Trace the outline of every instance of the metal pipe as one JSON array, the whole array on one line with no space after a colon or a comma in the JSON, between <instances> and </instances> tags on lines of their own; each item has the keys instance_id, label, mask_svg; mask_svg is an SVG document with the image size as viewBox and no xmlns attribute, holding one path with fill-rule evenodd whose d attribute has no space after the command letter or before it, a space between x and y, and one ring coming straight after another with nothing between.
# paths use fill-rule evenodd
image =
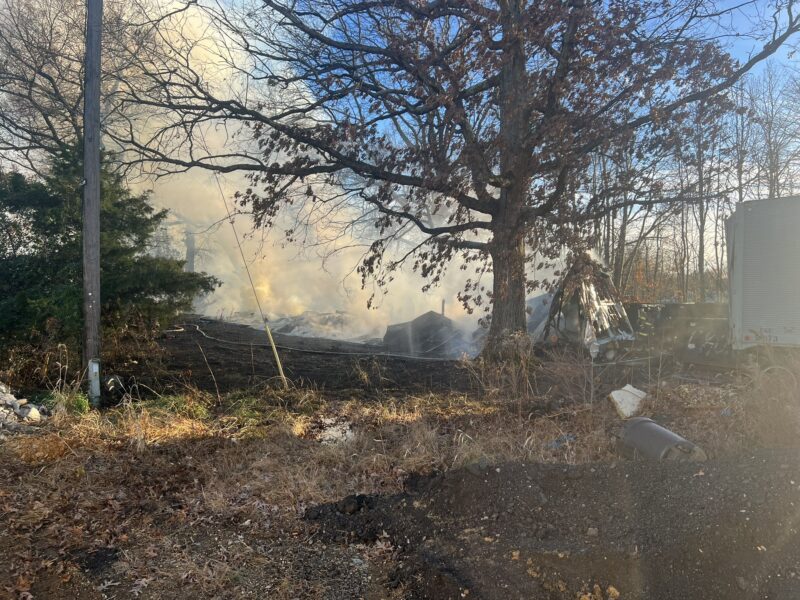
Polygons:
<instances>
[{"instance_id":1,"label":"metal pipe","mask_svg":"<svg viewBox=\"0 0 800 600\"><path fill-rule=\"evenodd\" d=\"M698 446L646 417L636 417L628 420L625 425L622 438L623 443L634 451L635 455L639 455L646 458L657 460L692 461L705 461L707 457L706 453Z\"/></svg>"}]
</instances>

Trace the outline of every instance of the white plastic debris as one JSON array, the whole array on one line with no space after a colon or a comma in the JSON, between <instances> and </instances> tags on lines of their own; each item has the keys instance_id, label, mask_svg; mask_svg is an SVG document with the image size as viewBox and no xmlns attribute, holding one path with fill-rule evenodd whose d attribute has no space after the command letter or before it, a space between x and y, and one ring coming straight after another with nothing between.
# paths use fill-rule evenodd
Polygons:
<instances>
[{"instance_id":1,"label":"white plastic debris","mask_svg":"<svg viewBox=\"0 0 800 600\"><path fill-rule=\"evenodd\" d=\"M30 405L23 405L16 409L15 410L16 414L24 421L34 423L39 423L42 419L41 414L36 406Z\"/></svg>"},{"instance_id":2,"label":"white plastic debris","mask_svg":"<svg viewBox=\"0 0 800 600\"><path fill-rule=\"evenodd\" d=\"M345 421L339 421L335 418L325 417L321 419L322 429L317 436L317 440L323 444L335 444L348 441L354 436L353 432L349 423Z\"/></svg>"},{"instance_id":3,"label":"white plastic debris","mask_svg":"<svg viewBox=\"0 0 800 600\"><path fill-rule=\"evenodd\" d=\"M612 391L609 395L609 399L614 406L620 417L626 419L633 417L639 412L642 402L647 396L646 392L638 389L629 384L624 387L624 388Z\"/></svg>"}]
</instances>

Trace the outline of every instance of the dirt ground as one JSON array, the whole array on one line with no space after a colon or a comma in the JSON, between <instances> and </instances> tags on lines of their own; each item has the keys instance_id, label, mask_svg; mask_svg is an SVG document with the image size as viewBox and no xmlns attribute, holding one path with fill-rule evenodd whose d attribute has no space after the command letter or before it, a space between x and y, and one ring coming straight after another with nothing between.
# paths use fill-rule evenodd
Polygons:
<instances>
[{"instance_id":1,"label":"dirt ground","mask_svg":"<svg viewBox=\"0 0 800 600\"><path fill-rule=\"evenodd\" d=\"M263 333L229 324L188 319L164 334L156 371L143 360L125 379L146 389L105 412L71 416L60 410L34 433L0 440L0 596L17 599L248 598L431 598L527 598L587 600L705 598L800 598L800 459L800 407L795 389L762 374L703 373L688 369L657 374L620 368L615 378L634 381L650 393L643 412L704 447L711 459L704 463L671 464L625 460L618 450L621 422L604 398L608 379L592 381L585 365L555 358L541 363L525 386L525 399L487 385L480 372L468 364L363 356L341 342L281 339L286 370L297 384L286 393L275 384L271 351L263 345Z\"/></svg>"},{"instance_id":2,"label":"dirt ground","mask_svg":"<svg viewBox=\"0 0 800 600\"><path fill-rule=\"evenodd\" d=\"M393 577L408 586L411 597L504 599L621 598L642 600L705 599L794 599L800 594L800 453L795 451L761 452L699 464L621 462L572 466L524 464L476 465L410 483L407 493L391 497L363 497L321 508L308 515L321 522L324 538L370 542L386 539L400 550L401 561Z\"/></svg>"}]
</instances>

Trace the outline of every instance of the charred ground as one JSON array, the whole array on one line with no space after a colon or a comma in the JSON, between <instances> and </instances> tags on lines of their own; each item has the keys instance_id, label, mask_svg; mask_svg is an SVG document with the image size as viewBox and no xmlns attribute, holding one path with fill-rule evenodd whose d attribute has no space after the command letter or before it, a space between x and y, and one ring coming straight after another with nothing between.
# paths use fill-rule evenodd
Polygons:
<instances>
[{"instance_id":1,"label":"charred ground","mask_svg":"<svg viewBox=\"0 0 800 600\"><path fill-rule=\"evenodd\" d=\"M439 359L412 359L386 353L381 347L343 341L274 334L286 375L295 384L341 395L370 393L379 390L388 392L468 391L476 387L461 362ZM190 315L163 334L161 344L165 352L159 385L174 385L183 380L208 391L230 392L275 383L278 377L277 367L265 332L248 326ZM153 374L134 370L131 375L149 378ZM237 356L236 364L231 363L231 356Z\"/></svg>"},{"instance_id":2,"label":"charred ground","mask_svg":"<svg viewBox=\"0 0 800 600\"><path fill-rule=\"evenodd\" d=\"M351 501L330 505L311 513L327 538L372 543L385 538L396 543L402 557L394 574L415 598L591 598L626 598L643 600L743 598L796 598L800 582L798 511L800 504L800 463L797 450L777 452L761 452L696 464L618 462L570 466L531 464L474 465L410 483L406 493L390 497L357 498L355 511Z\"/></svg>"}]
</instances>

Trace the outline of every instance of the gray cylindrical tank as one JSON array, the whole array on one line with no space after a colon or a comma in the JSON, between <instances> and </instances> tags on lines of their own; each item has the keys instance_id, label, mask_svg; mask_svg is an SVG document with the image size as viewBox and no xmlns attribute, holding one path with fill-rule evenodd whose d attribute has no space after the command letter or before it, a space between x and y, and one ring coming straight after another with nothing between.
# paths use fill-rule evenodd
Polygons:
<instances>
[{"instance_id":1,"label":"gray cylindrical tank","mask_svg":"<svg viewBox=\"0 0 800 600\"><path fill-rule=\"evenodd\" d=\"M622 440L624 444L634 450L637 454L647 458L659 460L694 461L705 461L707 457L706 453L698 446L646 417L636 417L628 420L624 428Z\"/></svg>"}]
</instances>

